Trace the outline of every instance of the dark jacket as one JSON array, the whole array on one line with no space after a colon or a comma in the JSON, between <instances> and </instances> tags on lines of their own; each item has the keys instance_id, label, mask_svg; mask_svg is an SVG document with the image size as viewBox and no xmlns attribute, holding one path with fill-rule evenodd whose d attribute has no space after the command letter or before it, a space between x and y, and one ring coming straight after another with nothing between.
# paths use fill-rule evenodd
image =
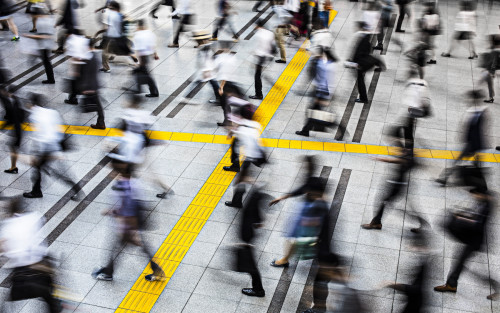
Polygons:
<instances>
[{"instance_id":1,"label":"dark jacket","mask_svg":"<svg viewBox=\"0 0 500 313\"><path fill-rule=\"evenodd\" d=\"M99 63L98 59L97 52L92 52L92 58L85 61L85 63L81 65L80 70L80 75L79 80L81 91L91 90L96 91L99 89L98 73Z\"/></svg>"},{"instance_id":2,"label":"dark jacket","mask_svg":"<svg viewBox=\"0 0 500 313\"><path fill-rule=\"evenodd\" d=\"M358 68L362 71L366 71L373 67L376 63L375 58L371 55L372 47L370 40L371 35L367 33L363 33L359 39L353 54L352 61L358 64Z\"/></svg>"},{"instance_id":3,"label":"dark jacket","mask_svg":"<svg viewBox=\"0 0 500 313\"><path fill-rule=\"evenodd\" d=\"M263 194L258 188L250 193L249 197L245 204L243 208L241 225L240 232L241 239L246 243L251 243L252 240L255 234L255 225L262 223L262 219L260 209L263 197Z\"/></svg>"},{"instance_id":4,"label":"dark jacket","mask_svg":"<svg viewBox=\"0 0 500 313\"><path fill-rule=\"evenodd\" d=\"M467 130L465 134L466 150L470 153L474 153L485 148L486 144L484 139L484 133L483 129L486 118L486 110L477 110L472 113L469 118L467 122Z\"/></svg>"}]
</instances>

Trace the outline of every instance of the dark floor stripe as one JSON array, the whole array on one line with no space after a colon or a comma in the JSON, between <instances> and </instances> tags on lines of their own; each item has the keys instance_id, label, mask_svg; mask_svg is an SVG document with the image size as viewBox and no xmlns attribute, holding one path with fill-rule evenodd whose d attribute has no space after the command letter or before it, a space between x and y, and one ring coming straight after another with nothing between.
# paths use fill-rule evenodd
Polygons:
<instances>
[{"instance_id":1,"label":"dark floor stripe","mask_svg":"<svg viewBox=\"0 0 500 313\"><path fill-rule=\"evenodd\" d=\"M183 90L189 86L196 77L196 73L192 75L177 88L173 93L156 108L152 113L153 116L156 116L168 106L176 97L180 95Z\"/></svg>"},{"instance_id":2,"label":"dark floor stripe","mask_svg":"<svg viewBox=\"0 0 500 313\"><path fill-rule=\"evenodd\" d=\"M283 305L290 286L292 280L297 266L297 262L291 262L289 268L284 268L275 291L269 307L266 313L280 313ZM321 177L327 180L330 175L332 168L333 167L325 166L322 169L320 176Z\"/></svg>"},{"instance_id":3,"label":"dark floor stripe","mask_svg":"<svg viewBox=\"0 0 500 313\"><path fill-rule=\"evenodd\" d=\"M244 40L248 40L252 38L255 34L257 32L257 28L255 27L244 39ZM271 19L274 14L274 12L270 12L263 21L264 25L265 24Z\"/></svg>"},{"instance_id":4,"label":"dark floor stripe","mask_svg":"<svg viewBox=\"0 0 500 313\"><path fill-rule=\"evenodd\" d=\"M12 92L18 91L18 90L32 82L38 78L45 74L45 70L41 70L43 71L40 71L33 76L27 79L18 85L14 86L14 88L12 88ZM64 57L52 65L53 69L54 68L71 58L68 56L66 56Z\"/></svg>"},{"instance_id":5,"label":"dark floor stripe","mask_svg":"<svg viewBox=\"0 0 500 313\"><path fill-rule=\"evenodd\" d=\"M43 66L43 62L39 62L23 72L7 81L6 84L10 85L11 84L30 73L39 68ZM60 54L54 54L50 56L49 59L51 61L59 55Z\"/></svg>"},{"instance_id":6,"label":"dark floor stripe","mask_svg":"<svg viewBox=\"0 0 500 313\"><path fill-rule=\"evenodd\" d=\"M370 111L373 98L381 73L376 71L373 75L368 92L368 102L364 104L356 128L355 132L353 136L352 142L360 142L365 128L368 116ZM393 14L391 18L390 25L391 25L387 30L383 45L384 47L380 54L386 54L390 40L397 15Z\"/></svg>"},{"instance_id":7,"label":"dark floor stripe","mask_svg":"<svg viewBox=\"0 0 500 313\"><path fill-rule=\"evenodd\" d=\"M357 81L354 86L347 104L338 127L334 138L338 141L342 141L344 138L347 126L349 121L352 114L352 113L358 93L357 85Z\"/></svg>"},{"instance_id":8,"label":"dark floor stripe","mask_svg":"<svg viewBox=\"0 0 500 313\"><path fill-rule=\"evenodd\" d=\"M44 240L49 247L68 227L97 197L113 180L117 175L116 171L112 171L70 212ZM10 288L12 280L12 272L9 276L4 279L0 285L0 287Z\"/></svg>"},{"instance_id":9,"label":"dark floor stripe","mask_svg":"<svg viewBox=\"0 0 500 313\"><path fill-rule=\"evenodd\" d=\"M190 99L191 99L205 86L207 82L198 82L197 84L188 94L185 101L182 101L165 117L169 118L173 118L188 104Z\"/></svg>"},{"instance_id":10,"label":"dark floor stripe","mask_svg":"<svg viewBox=\"0 0 500 313\"><path fill-rule=\"evenodd\" d=\"M333 235L336 225L340 211L350 178L351 173L351 169L343 169L337 186L331 206L329 212L329 218L330 224L328 238L332 240ZM301 313L311 307L313 300L313 285L316 273L316 259L310 268L305 287L304 287L303 291L298 308L297 307L296 313Z\"/></svg>"},{"instance_id":11,"label":"dark floor stripe","mask_svg":"<svg viewBox=\"0 0 500 313\"><path fill-rule=\"evenodd\" d=\"M244 26L241 30L236 33L236 36L239 37L252 25L263 15L265 11L271 7L271 3L269 3Z\"/></svg>"}]
</instances>

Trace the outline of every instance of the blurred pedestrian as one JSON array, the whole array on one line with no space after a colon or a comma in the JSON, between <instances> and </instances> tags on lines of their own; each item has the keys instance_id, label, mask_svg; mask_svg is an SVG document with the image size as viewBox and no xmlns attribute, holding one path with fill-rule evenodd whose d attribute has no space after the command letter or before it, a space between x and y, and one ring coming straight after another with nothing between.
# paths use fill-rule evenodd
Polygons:
<instances>
[{"instance_id":1,"label":"blurred pedestrian","mask_svg":"<svg viewBox=\"0 0 500 313\"><path fill-rule=\"evenodd\" d=\"M377 40L377 45L372 49L379 50L383 51L383 42L385 37L385 33L387 29L391 26L390 24L393 7L393 0L377 0L380 5L380 18L378 27Z\"/></svg>"},{"instance_id":2,"label":"blurred pedestrian","mask_svg":"<svg viewBox=\"0 0 500 313\"><path fill-rule=\"evenodd\" d=\"M421 41L426 44L427 51L430 51L430 58L427 64L436 64L435 51L434 37L441 34L441 21L438 9L437 8L437 4L431 1L424 3L425 7L424 12L422 17L419 21L420 25L420 29Z\"/></svg>"},{"instance_id":3,"label":"blurred pedestrian","mask_svg":"<svg viewBox=\"0 0 500 313\"><path fill-rule=\"evenodd\" d=\"M172 12L174 12L176 10L175 5L175 0L161 0L156 4L150 13L151 15L154 19L158 19L158 17L156 14L160 6L160 5L169 6L171 7ZM178 15L174 15L173 17L172 15L172 19L179 19L179 17Z\"/></svg>"},{"instance_id":4,"label":"blurred pedestrian","mask_svg":"<svg viewBox=\"0 0 500 313\"><path fill-rule=\"evenodd\" d=\"M264 66L268 64L269 60L272 59L276 49L275 38L274 33L264 28L265 21L259 19L256 23L256 27L257 31L255 37L255 47L254 51L255 63L255 73L254 78L255 94L248 97L253 99L262 100L263 98L262 87L262 73Z\"/></svg>"},{"instance_id":5,"label":"blurred pedestrian","mask_svg":"<svg viewBox=\"0 0 500 313\"><path fill-rule=\"evenodd\" d=\"M180 16L177 27L174 27L174 31L173 42L167 46L170 48L179 48L179 41L180 33L185 31L186 25L190 25L194 24L194 17L191 0L179 0L178 5L175 10L170 16L174 16L178 15Z\"/></svg>"},{"instance_id":6,"label":"blurred pedestrian","mask_svg":"<svg viewBox=\"0 0 500 313\"><path fill-rule=\"evenodd\" d=\"M54 271L54 267L48 257L46 244L39 237L43 224L43 217L38 213L25 211L20 198L15 198L9 203L8 210L8 217L2 222L0 236L0 251L8 260L7 267L13 268L12 275L12 283L9 300L12 301L18 301L38 298L42 298L48 305L48 312L53 313L57 313L62 312L61 302L54 297L54 285L53 281Z\"/></svg>"},{"instance_id":7,"label":"blurred pedestrian","mask_svg":"<svg viewBox=\"0 0 500 313\"><path fill-rule=\"evenodd\" d=\"M234 31L234 26L231 20L231 14L234 14L231 5L228 0L219 0L217 4L217 13L218 15L211 40L216 41L218 40L218 36L219 30L223 29L226 24L232 33L234 42L238 42L239 38L235 30Z\"/></svg>"},{"instance_id":8,"label":"blurred pedestrian","mask_svg":"<svg viewBox=\"0 0 500 313\"><path fill-rule=\"evenodd\" d=\"M14 35L14 37L10 40L13 41L19 41L20 37L19 36L18 29L14 21L12 16L15 11L16 4L13 1L9 0L0 0L0 22L6 21L8 26L8 28Z\"/></svg>"},{"instance_id":9,"label":"blurred pedestrian","mask_svg":"<svg viewBox=\"0 0 500 313\"><path fill-rule=\"evenodd\" d=\"M494 79L496 75L496 71L500 68L500 35L489 35L490 43L490 51L482 54L479 66L483 69L481 75L480 79L480 83L486 83L488 87L488 99L484 100L485 103L494 103L495 92Z\"/></svg>"},{"instance_id":10,"label":"blurred pedestrian","mask_svg":"<svg viewBox=\"0 0 500 313\"><path fill-rule=\"evenodd\" d=\"M396 4L398 5L399 9L399 14L396 26L395 32L405 33L404 32L406 31L401 29L402 25L405 15L408 15L409 19L410 17L410 12L409 5L412 0L396 0Z\"/></svg>"},{"instance_id":11,"label":"blurred pedestrian","mask_svg":"<svg viewBox=\"0 0 500 313\"><path fill-rule=\"evenodd\" d=\"M275 62L285 64L286 62L286 55L285 38L289 33L289 26L291 15L284 9L281 1L277 4L273 6L273 10L277 17L279 21L275 27L274 31L275 33L275 39L279 49L280 53L280 59L276 59Z\"/></svg>"},{"instance_id":12,"label":"blurred pedestrian","mask_svg":"<svg viewBox=\"0 0 500 313\"><path fill-rule=\"evenodd\" d=\"M43 198L41 182L42 184L42 171L53 177L61 179L65 183L70 186L73 193L71 199L75 200L79 199L79 194L82 194L80 185L67 176L69 176L68 171L64 172L56 167L51 166L57 155L62 151L66 149L67 144L65 141L64 135L61 131L62 120L60 114L55 110L43 107L44 100L40 94L32 94L27 105L27 109L29 113L29 120L33 125L36 130L33 137L33 144L32 151L36 156L32 163L35 170L32 175L33 185L32 190L22 195L27 198Z\"/></svg>"},{"instance_id":13,"label":"blurred pedestrian","mask_svg":"<svg viewBox=\"0 0 500 313\"><path fill-rule=\"evenodd\" d=\"M467 120L464 126L465 131L464 142L465 144L459 156L454 160L451 168L445 168L436 182L445 187L450 176L457 168L457 163L466 158L473 158L477 167L479 167L480 157L479 152L487 147L486 140L486 136L484 126L486 123L488 115L486 106L480 106L478 102L485 96L481 91L474 90L467 93L467 96L470 100L470 107L467 111Z\"/></svg>"},{"instance_id":14,"label":"blurred pedestrian","mask_svg":"<svg viewBox=\"0 0 500 313\"><path fill-rule=\"evenodd\" d=\"M214 92L215 100L209 100L210 103L216 103L222 106L221 96L219 93L219 85L216 79L216 63L215 56L216 54L213 48L213 44L209 40L211 37L209 31L205 30L198 30L193 32L193 38L197 43L198 52L197 53L197 66L200 72L198 81L208 82L211 86Z\"/></svg>"},{"instance_id":15,"label":"blurred pedestrian","mask_svg":"<svg viewBox=\"0 0 500 313\"><path fill-rule=\"evenodd\" d=\"M24 37L30 38L36 40L38 44L39 51L39 55L42 60L47 78L47 79L42 81L42 84L55 84L55 81L53 69L49 56L52 49L53 43L53 38L55 26L55 21L53 17L49 15L48 8L39 4L31 9L33 17L37 19L38 34L23 34Z\"/></svg>"},{"instance_id":16,"label":"blurred pedestrian","mask_svg":"<svg viewBox=\"0 0 500 313\"><path fill-rule=\"evenodd\" d=\"M156 37L152 31L147 28L144 20L140 20L136 23L138 28L133 38L133 43L135 52L139 60L139 66L134 71L137 87L137 93L141 93L141 87L143 84L147 84L149 88L149 94L144 95L149 98L154 98L159 96L159 92L156 84L153 78L149 72L149 63L152 57L155 61L160 59L156 51Z\"/></svg>"},{"instance_id":17,"label":"blurred pedestrian","mask_svg":"<svg viewBox=\"0 0 500 313\"><path fill-rule=\"evenodd\" d=\"M453 50L458 42L466 40L468 44L467 50L468 49L470 55L468 59L473 59L478 57L478 56L475 50L474 39L476 35L477 21L477 15L474 8L475 4L469 0L465 1L460 1L460 10L457 15L455 21L455 34L447 52L443 52L440 56L446 57L450 57Z\"/></svg>"},{"instance_id":18,"label":"blurred pedestrian","mask_svg":"<svg viewBox=\"0 0 500 313\"><path fill-rule=\"evenodd\" d=\"M64 6L62 10L62 14L55 26L57 27L61 26L60 33L57 39L58 44L58 48L52 52L58 54L64 53L64 47L67 39L70 35L75 34L83 34L82 30L79 25L79 22L76 11L80 6L78 0L64 0Z\"/></svg>"},{"instance_id":19,"label":"blurred pedestrian","mask_svg":"<svg viewBox=\"0 0 500 313\"><path fill-rule=\"evenodd\" d=\"M8 144L10 151L10 156L11 164L10 168L4 171L5 173L14 174L18 173L17 163L18 153L22 140L23 135L22 124L25 119L26 113L19 99L12 93L9 90L4 83L0 83L0 100L2 103L5 113L5 123L2 124L2 129L5 129L9 127L13 128L14 137L10 141Z\"/></svg>"}]
</instances>

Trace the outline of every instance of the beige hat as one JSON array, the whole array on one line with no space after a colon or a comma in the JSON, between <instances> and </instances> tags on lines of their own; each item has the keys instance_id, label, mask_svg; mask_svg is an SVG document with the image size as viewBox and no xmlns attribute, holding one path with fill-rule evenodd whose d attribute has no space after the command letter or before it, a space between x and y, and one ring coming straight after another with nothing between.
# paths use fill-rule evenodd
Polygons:
<instances>
[{"instance_id":1,"label":"beige hat","mask_svg":"<svg viewBox=\"0 0 500 313\"><path fill-rule=\"evenodd\" d=\"M211 38L211 34L210 31L206 30L196 30L192 32L192 39L197 40L209 39Z\"/></svg>"}]
</instances>

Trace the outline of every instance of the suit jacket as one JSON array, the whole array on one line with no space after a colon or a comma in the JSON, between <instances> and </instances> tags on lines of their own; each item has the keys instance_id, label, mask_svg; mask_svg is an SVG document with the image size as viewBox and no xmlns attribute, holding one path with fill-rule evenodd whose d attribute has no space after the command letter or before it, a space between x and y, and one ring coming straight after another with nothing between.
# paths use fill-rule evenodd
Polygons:
<instances>
[{"instance_id":1,"label":"suit jacket","mask_svg":"<svg viewBox=\"0 0 500 313\"><path fill-rule=\"evenodd\" d=\"M352 61L355 63L357 63L360 70L364 71L368 70L375 65L374 59L371 53L372 47L370 41L370 34L366 33L362 33L359 39L353 54Z\"/></svg>"},{"instance_id":2,"label":"suit jacket","mask_svg":"<svg viewBox=\"0 0 500 313\"><path fill-rule=\"evenodd\" d=\"M465 135L465 142L468 144L466 149L470 152L477 152L477 151L485 148L485 144L483 130L484 123L486 119L486 114L485 110L477 110L472 113L467 123L467 131Z\"/></svg>"},{"instance_id":3,"label":"suit jacket","mask_svg":"<svg viewBox=\"0 0 500 313\"><path fill-rule=\"evenodd\" d=\"M263 193L258 189L251 192L248 199L243 208L242 220L240 232L241 237L244 242L249 243L251 242L254 236L254 225L262 222L260 207Z\"/></svg>"},{"instance_id":4,"label":"suit jacket","mask_svg":"<svg viewBox=\"0 0 500 313\"><path fill-rule=\"evenodd\" d=\"M98 74L98 70L99 64L97 54L96 52L92 52L92 57L88 60L86 60L84 64L80 67L80 73L79 82L81 85L81 91L92 90L97 91L99 88Z\"/></svg>"}]
</instances>

